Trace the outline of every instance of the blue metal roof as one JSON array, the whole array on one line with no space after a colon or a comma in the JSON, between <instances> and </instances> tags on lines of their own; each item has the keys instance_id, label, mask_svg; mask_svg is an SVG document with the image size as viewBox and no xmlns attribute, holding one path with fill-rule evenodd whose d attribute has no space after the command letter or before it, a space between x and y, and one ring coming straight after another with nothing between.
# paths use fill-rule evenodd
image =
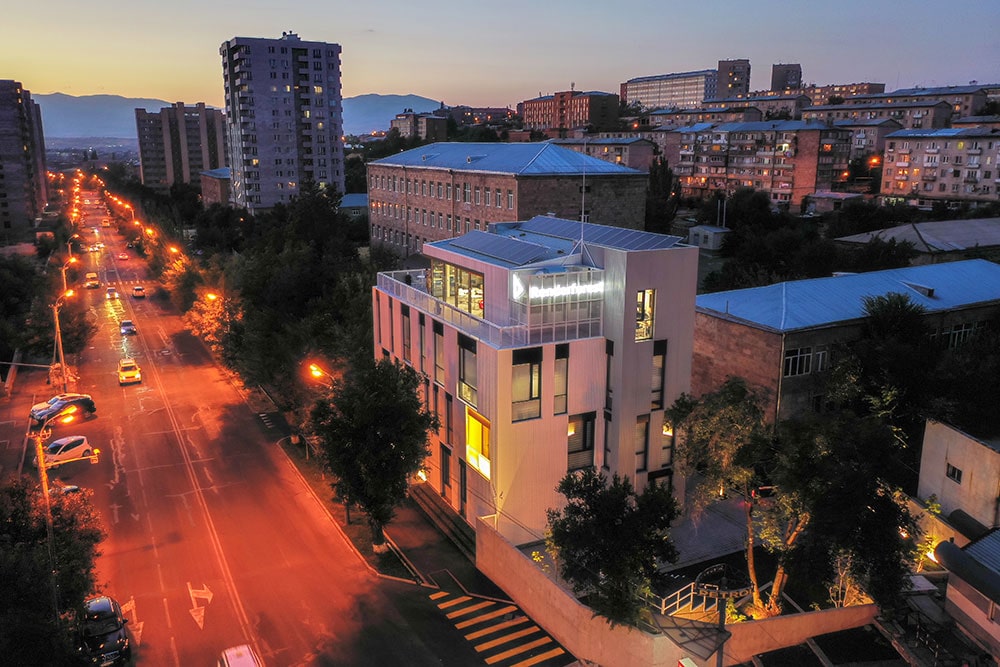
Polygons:
<instances>
[{"instance_id":1,"label":"blue metal roof","mask_svg":"<svg viewBox=\"0 0 1000 667\"><path fill-rule=\"evenodd\" d=\"M864 316L863 298L901 292L931 313L1000 300L1000 265L981 259L976 259L822 278L784 282L768 286L700 295L696 299L696 306L699 311L783 332L812 328L858 319ZM919 288L930 288L934 291L928 296Z\"/></svg>"},{"instance_id":2,"label":"blue metal roof","mask_svg":"<svg viewBox=\"0 0 1000 667\"><path fill-rule=\"evenodd\" d=\"M681 237L651 233L638 230L582 222L547 216L536 216L527 221L512 223L501 223L495 226L496 232L513 234L523 238L527 236L539 240L546 238L573 242L582 239L586 243L622 250L632 251L673 247L682 241Z\"/></svg>"},{"instance_id":3,"label":"blue metal roof","mask_svg":"<svg viewBox=\"0 0 1000 667\"><path fill-rule=\"evenodd\" d=\"M514 174L524 176L565 175L637 176L644 172L595 158L573 150L549 143L483 143L441 142L405 151L396 155L376 160L369 164L414 167L468 172Z\"/></svg>"},{"instance_id":4,"label":"blue metal roof","mask_svg":"<svg viewBox=\"0 0 1000 667\"><path fill-rule=\"evenodd\" d=\"M366 208L368 205L368 195L363 193L352 193L343 195L340 204L340 208Z\"/></svg>"},{"instance_id":5,"label":"blue metal roof","mask_svg":"<svg viewBox=\"0 0 1000 667\"><path fill-rule=\"evenodd\" d=\"M886 135L886 138L896 138L919 137L948 139L966 137L978 137L991 136L1000 138L1000 133L997 129L984 126L979 127L957 127L930 129L904 129L896 131Z\"/></svg>"},{"instance_id":6,"label":"blue metal roof","mask_svg":"<svg viewBox=\"0 0 1000 667\"><path fill-rule=\"evenodd\" d=\"M207 170L200 172L202 176L203 175L213 178L223 179L227 179L231 178L231 170L228 166L223 168L218 168L210 170Z\"/></svg>"}]
</instances>

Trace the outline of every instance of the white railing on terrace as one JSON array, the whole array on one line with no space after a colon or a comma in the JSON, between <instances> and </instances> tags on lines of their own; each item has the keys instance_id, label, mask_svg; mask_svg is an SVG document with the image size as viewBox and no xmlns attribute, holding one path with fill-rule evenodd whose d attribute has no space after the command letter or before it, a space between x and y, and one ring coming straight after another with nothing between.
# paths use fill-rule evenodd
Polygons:
<instances>
[{"instance_id":1,"label":"white railing on terrace","mask_svg":"<svg viewBox=\"0 0 1000 667\"><path fill-rule=\"evenodd\" d=\"M474 316L426 293L425 270L411 270L379 273L377 277L377 288L392 297L454 327L460 331L497 349L565 342L578 339L602 336L602 323L600 319L540 324L536 326L517 324L502 326ZM405 282L408 275L410 283Z\"/></svg>"}]
</instances>

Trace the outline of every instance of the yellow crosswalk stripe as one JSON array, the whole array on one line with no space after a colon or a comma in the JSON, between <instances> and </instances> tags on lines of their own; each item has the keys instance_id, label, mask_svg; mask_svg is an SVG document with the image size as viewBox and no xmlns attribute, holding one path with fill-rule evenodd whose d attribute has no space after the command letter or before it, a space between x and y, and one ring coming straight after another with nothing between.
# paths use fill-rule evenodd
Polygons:
<instances>
[{"instance_id":1,"label":"yellow crosswalk stripe","mask_svg":"<svg viewBox=\"0 0 1000 667\"><path fill-rule=\"evenodd\" d=\"M436 600L446 596L451 595L447 592L445 591L439 591L434 593L429 596L431 600Z\"/></svg>"},{"instance_id":2,"label":"yellow crosswalk stripe","mask_svg":"<svg viewBox=\"0 0 1000 667\"><path fill-rule=\"evenodd\" d=\"M501 661L513 656L543 645L553 640L547 636L526 644L521 645L499 654L489 657L484 661L488 664L493 664Z\"/></svg>"},{"instance_id":3,"label":"yellow crosswalk stripe","mask_svg":"<svg viewBox=\"0 0 1000 667\"><path fill-rule=\"evenodd\" d=\"M446 614L446 617L450 619L459 617L476 612L486 607L491 607L497 604L489 600L478 604L463 608Z\"/></svg>"},{"instance_id":4,"label":"yellow crosswalk stripe","mask_svg":"<svg viewBox=\"0 0 1000 667\"><path fill-rule=\"evenodd\" d=\"M517 606L507 606L497 610L456 624L456 628L463 629L477 623L492 619L517 610Z\"/></svg>"},{"instance_id":5,"label":"yellow crosswalk stripe","mask_svg":"<svg viewBox=\"0 0 1000 667\"><path fill-rule=\"evenodd\" d=\"M540 631L539 627L533 626L518 631L474 646L477 652L481 652L523 637Z\"/></svg>"},{"instance_id":6,"label":"yellow crosswalk stripe","mask_svg":"<svg viewBox=\"0 0 1000 667\"><path fill-rule=\"evenodd\" d=\"M518 616L520 617L467 634L464 638L470 641L517 625L530 621L526 616Z\"/></svg>"},{"instance_id":7,"label":"yellow crosswalk stripe","mask_svg":"<svg viewBox=\"0 0 1000 667\"><path fill-rule=\"evenodd\" d=\"M468 601L473 598L467 596L462 596L452 600L438 604L438 607L443 610Z\"/></svg>"},{"instance_id":8,"label":"yellow crosswalk stripe","mask_svg":"<svg viewBox=\"0 0 1000 667\"><path fill-rule=\"evenodd\" d=\"M530 667L544 661L565 653L564 649L557 647L551 650L533 657L517 663L510 667Z\"/></svg>"}]
</instances>

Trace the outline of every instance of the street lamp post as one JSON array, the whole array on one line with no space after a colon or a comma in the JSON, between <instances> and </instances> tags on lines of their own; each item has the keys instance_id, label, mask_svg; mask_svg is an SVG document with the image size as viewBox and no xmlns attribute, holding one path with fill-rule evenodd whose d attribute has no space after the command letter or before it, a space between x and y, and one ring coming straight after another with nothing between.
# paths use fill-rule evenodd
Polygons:
<instances>
[{"instance_id":1,"label":"street lamp post","mask_svg":"<svg viewBox=\"0 0 1000 667\"><path fill-rule=\"evenodd\" d=\"M66 270L68 266L77 262L76 258L71 255L68 261L62 265L61 269L62 279L63 293L65 294L68 290L67 280L66 275Z\"/></svg>"},{"instance_id":2,"label":"street lamp post","mask_svg":"<svg viewBox=\"0 0 1000 667\"><path fill-rule=\"evenodd\" d=\"M68 392L68 383L60 325L59 312L65 298L73 296L73 290L67 290L64 294L60 296L52 306L55 328L56 343L60 366L60 372L62 380L63 393Z\"/></svg>"}]
</instances>

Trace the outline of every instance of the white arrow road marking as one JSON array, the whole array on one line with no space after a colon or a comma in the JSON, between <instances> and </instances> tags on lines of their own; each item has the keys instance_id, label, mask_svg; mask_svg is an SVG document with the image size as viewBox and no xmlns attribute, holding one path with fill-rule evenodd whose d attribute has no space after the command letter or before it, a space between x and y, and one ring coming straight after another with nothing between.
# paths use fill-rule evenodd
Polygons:
<instances>
[{"instance_id":1,"label":"white arrow road marking","mask_svg":"<svg viewBox=\"0 0 1000 667\"><path fill-rule=\"evenodd\" d=\"M213 594L209 588L205 585L200 589L194 589L189 581L187 586L192 607L189 611L200 629L204 628L205 607L199 607L197 600L201 599L206 601L206 605L212 602Z\"/></svg>"},{"instance_id":2,"label":"white arrow road marking","mask_svg":"<svg viewBox=\"0 0 1000 667\"><path fill-rule=\"evenodd\" d=\"M195 607L189 610L189 611L194 620L200 629L204 629L204 624L205 608Z\"/></svg>"},{"instance_id":3,"label":"white arrow road marking","mask_svg":"<svg viewBox=\"0 0 1000 667\"><path fill-rule=\"evenodd\" d=\"M129 601L121 605L122 614L127 615L131 612L133 617L130 621L129 629L137 645L141 645L141 638L143 623L139 621L134 597L132 596Z\"/></svg>"},{"instance_id":4,"label":"white arrow road marking","mask_svg":"<svg viewBox=\"0 0 1000 667\"><path fill-rule=\"evenodd\" d=\"M121 506L117 504L113 504L109 507L112 509L113 517L113 523L116 524L119 522L119 511L121 508Z\"/></svg>"}]
</instances>

